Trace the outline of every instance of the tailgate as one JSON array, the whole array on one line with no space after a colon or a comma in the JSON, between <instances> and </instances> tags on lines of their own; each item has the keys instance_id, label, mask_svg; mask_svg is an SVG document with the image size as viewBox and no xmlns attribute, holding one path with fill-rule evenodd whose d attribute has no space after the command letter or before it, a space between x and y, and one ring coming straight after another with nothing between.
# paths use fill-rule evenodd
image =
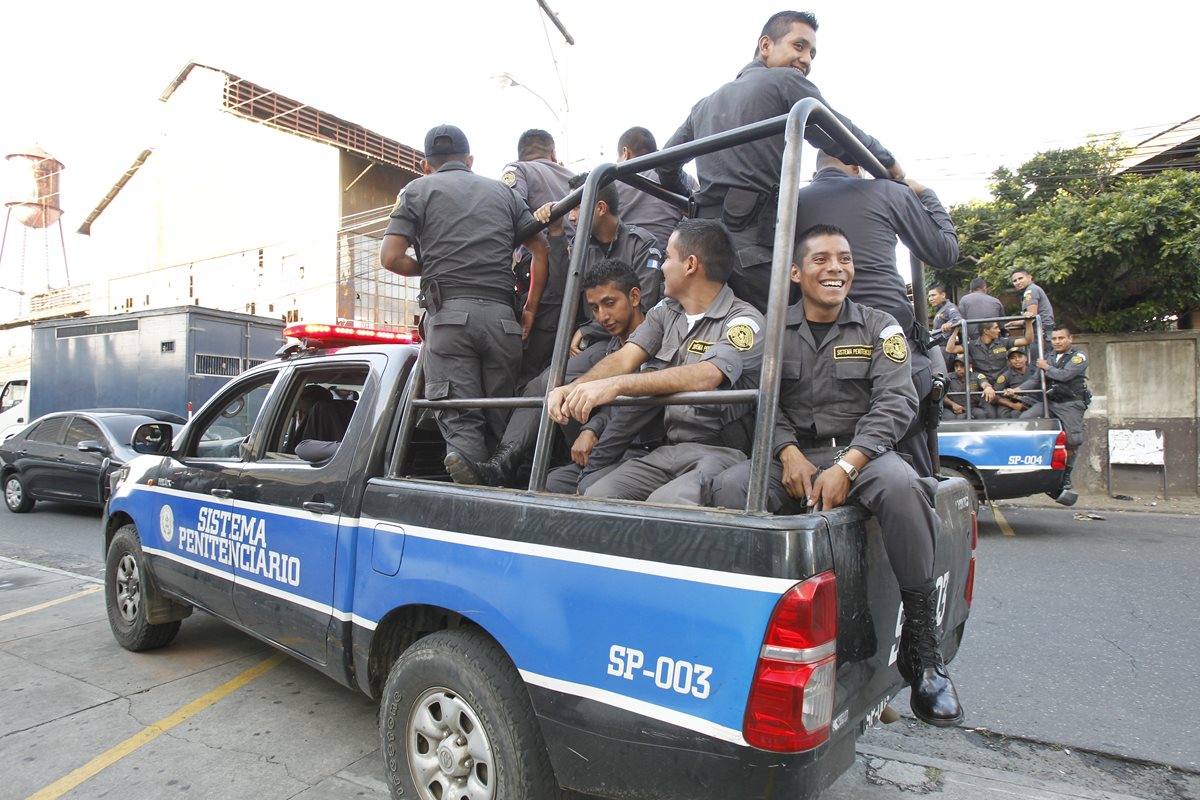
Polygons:
<instances>
[{"instance_id":1,"label":"tailgate","mask_svg":"<svg viewBox=\"0 0 1200 800\"><path fill-rule=\"evenodd\" d=\"M856 507L828 513L829 532L838 592L838 678L832 732L834 737L856 731L864 719L868 725L875 723L887 702L904 685L895 666L902 620L899 589L884 549L881 533L877 521ZM939 604L939 629L943 653L948 663L956 654L969 611L966 595L971 569L973 516L977 510L973 491L965 481L953 478L939 483L936 508L942 524L936 546L934 575L945 602ZM866 519L866 536L862 531Z\"/></svg>"}]
</instances>

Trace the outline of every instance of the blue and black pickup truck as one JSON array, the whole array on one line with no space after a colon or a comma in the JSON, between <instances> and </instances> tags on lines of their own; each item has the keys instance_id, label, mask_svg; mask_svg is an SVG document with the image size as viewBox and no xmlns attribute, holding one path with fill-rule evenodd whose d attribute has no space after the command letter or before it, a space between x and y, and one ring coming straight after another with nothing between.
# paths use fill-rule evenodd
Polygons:
<instances>
[{"instance_id":1,"label":"blue and black pickup truck","mask_svg":"<svg viewBox=\"0 0 1200 800\"><path fill-rule=\"evenodd\" d=\"M422 399L419 346L398 336L308 329L280 357L233 378L175 437L151 424L139 429L135 444L145 454L120 468L103 524L109 621L119 643L134 651L166 646L194 608L206 611L378 700L383 765L394 797L547 800L567 789L603 798L685 799L815 798L854 762L856 740L905 685L896 666L902 620L901 598L876 520L856 506L786 517L765 514L765 480L742 509L714 509L550 494L544 491L549 420L543 421L528 489L455 485L441 466L446 449L427 411L461 401ZM936 623L943 656L953 658L965 631L973 589L977 535L975 496L966 482L948 478L937 491ZM757 401L759 420L752 467L765 478L777 396L789 246L777 252L764 360L760 390L690 393L659 402ZM751 127L756 136L786 134L794 185L807 113L832 130L839 120L809 99L787 116ZM657 154L593 170L582 190L585 207L593 206L599 183L654 167ZM321 418L330 448L310 462L295 451ZM549 385L561 383L571 325L561 325ZM574 318L579 278L578 251L568 278L563 320ZM781 201L781 241L791 242L796 218ZM479 398L478 404L541 405L542 398ZM314 385L325 394L305 410L302 395ZM583 216L578 236L590 235L590 215Z\"/></svg>"},{"instance_id":2,"label":"blue and black pickup truck","mask_svg":"<svg viewBox=\"0 0 1200 800\"><path fill-rule=\"evenodd\" d=\"M1066 460L1066 435L1057 419L1051 417L1030 419L999 419L943 420L938 427L940 470L943 475L966 478L975 489L981 502L1029 496L1044 493L1057 497L1062 495Z\"/></svg>"},{"instance_id":3,"label":"blue and black pickup truck","mask_svg":"<svg viewBox=\"0 0 1200 800\"><path fill-rule=\"evenodd\" d=\"M211 400L161 455L143 455L121 469L104 523L110 620L120 644L134 651L168 644L193 607L211 613L381 701L380 723L389 776L408 771L426 786L445 784L445 797L554 797L553 784L610 798L813 798L852 763L856 738L904 685L895 667L901 602L876 523L858 506L792 517L454 485L440 467L444 446L435 431L418 422L402 463L393 458L418 346L384 344L303 349L241 375ZM954 479L940 484L937 552L943 653L952 658L964 631L974 578L975 504L966 483ZM334 456L315 465L289 453L288 436L300 387L317 382L354 409ZM514 774L545 784L486 794ZM449 789L478 784L483 789L451 794Z\"/></svg>"}]
</instances>

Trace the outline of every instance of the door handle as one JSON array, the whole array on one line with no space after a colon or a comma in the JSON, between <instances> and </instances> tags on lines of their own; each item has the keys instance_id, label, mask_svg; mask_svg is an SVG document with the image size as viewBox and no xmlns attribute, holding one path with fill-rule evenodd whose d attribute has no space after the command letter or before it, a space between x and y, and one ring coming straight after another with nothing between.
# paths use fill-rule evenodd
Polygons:
<instances>
[{"instance_id":1,"label":"door handle","mask_svg":"<svg viewBox=\"0 0 1200 800\"><path fill-rule=\"evenodd\" d=\"M306 501L302 503L302 507L306 510L316 513L332 513L335 509L335 505L331 503L325 502Z\"/></svg>"},{"instance_id":2,"label":"door handle","mask_svg":"<svg viewBox=\"0 0 1200 800\"><path fill-rule=\"evenodd\" d=\"M226 499L233 496L233 492L231 489L223 488L215 488L210 490L210 494L219 498Z\"/></svg>"}]
</instances>

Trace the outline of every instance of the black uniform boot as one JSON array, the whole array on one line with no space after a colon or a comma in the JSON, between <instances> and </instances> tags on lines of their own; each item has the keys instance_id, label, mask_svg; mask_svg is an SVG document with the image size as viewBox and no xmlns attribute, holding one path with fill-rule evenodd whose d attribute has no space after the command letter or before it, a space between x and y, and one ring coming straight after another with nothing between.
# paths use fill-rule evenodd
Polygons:
<instances>
[{"instance_id":1,"label":"black uniform boot","mask_svg":"<svg viewBox=\"0 0 1200 800\"><path fill-rule=\"evenodd\" d=\"M901 590L905 619L900 642L898 665L902 676L910 686L910 706L917 717L928 724L941 727L948 727L960 723L964 716L953 684L941 655L937 635L936 615L938 592L934 580L925 584Z\"/></svg>"},{"instance_id":2,"label":"black uniform boot","mask_svg":"<svg viewBox=\"0 0 1200 800\"><path fill-rule=\"evenodd\" d=\"M445 457L443 463L454 483L466 485L478 485L482 482L479 475L478 466L467 457L455 451L449 451Z\"/></svg>"},{"instance_id":3,"label":"black uniform boot","mask_svg":"<svg viewBox=\"0 0 1200 800\"><path fill-rule=\"evenodd\" d=\"M521 455L514 445L506 443L502 443L491 456L488 460L478 464L476 468L480 479L483 484L490 486L507 486L513 479L517 469L520 465Z\"/></svg>"}]
</instances>

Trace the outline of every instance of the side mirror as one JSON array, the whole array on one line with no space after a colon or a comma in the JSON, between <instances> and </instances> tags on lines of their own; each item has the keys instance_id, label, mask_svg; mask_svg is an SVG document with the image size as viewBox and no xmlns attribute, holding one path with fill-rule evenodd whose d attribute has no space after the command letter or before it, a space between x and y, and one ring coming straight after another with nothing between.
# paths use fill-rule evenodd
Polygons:
<instances>
[{"instance_id":1,"label":"side mirror","mask_svg":"<svg viewBox=\"0 0 1200 800\"><path fill-rule=\"evenodd\" d=\"M148 423L140 426L134 432L132 440L132 448L135 452L143 454L156 454L161 455L169 453L171 450L173 431L170 425L165 423Z\"/></svg>"},{"instance_id":2,"label":"side mirror","mask_svg":"<svg viewBox=\"0 0 1200 800\"><path fill-rule=\"evenodd\" d=\"M95 440L82 440L77 445L77 450L83 452L91 452L100 454L105 456L110 455L109 449L99 441Z\"/></svg>"}]
</instances>

